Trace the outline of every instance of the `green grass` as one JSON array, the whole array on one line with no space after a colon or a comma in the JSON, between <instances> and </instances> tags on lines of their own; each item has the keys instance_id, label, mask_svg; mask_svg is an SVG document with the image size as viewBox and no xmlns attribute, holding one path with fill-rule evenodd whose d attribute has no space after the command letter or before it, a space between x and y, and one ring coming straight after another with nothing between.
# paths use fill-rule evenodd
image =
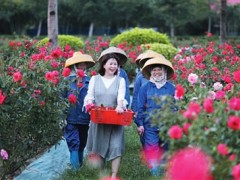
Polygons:
<instances>
[{"instance_id":1,"label":"green grass","mask_svg":"<svg viewBox=\"0 0 240 180\"><path fill-rule=\"evenodd\" d=\"M137 133L136 127L137 126L134 125L127 127L125 129L125 152L122 157L120 168L118 173L118 177L121 177L122 180L151 180L160 179L160 177L156 178L152 177L148 169L140 160L139 154L141 147L140 141L138 136ZM60 180L99 180L103 175L109 176L111 173L111 162L106 163L104 172L105 173L101 172L97 169L92 169L88 166L86 164L86 159L85 157L84 163L80 170L78 171L73 171L69 169L64 172L59 179Z\"/></svg>"}]
</instances>

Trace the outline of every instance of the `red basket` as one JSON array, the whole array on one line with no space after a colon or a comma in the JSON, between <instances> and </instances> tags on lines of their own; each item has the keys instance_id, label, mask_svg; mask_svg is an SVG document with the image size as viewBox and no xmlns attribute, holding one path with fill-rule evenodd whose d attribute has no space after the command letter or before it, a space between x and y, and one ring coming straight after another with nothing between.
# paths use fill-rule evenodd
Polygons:
<instances>
[{"instance_id":1,"label":"red basket","mask_svg":"<svg viewBox=\"0 0 240 180\"><path fill-rule=\"evenodd\" d=\"M129 110L127 110L120 114L115 111L115 109L107 107L96 107L92 109L91 110L90 116L91 114L91 119L94 123L101 124L106 124L123 125L130 126L133 118L133 111Z\"/></svg>"}]
</instances>

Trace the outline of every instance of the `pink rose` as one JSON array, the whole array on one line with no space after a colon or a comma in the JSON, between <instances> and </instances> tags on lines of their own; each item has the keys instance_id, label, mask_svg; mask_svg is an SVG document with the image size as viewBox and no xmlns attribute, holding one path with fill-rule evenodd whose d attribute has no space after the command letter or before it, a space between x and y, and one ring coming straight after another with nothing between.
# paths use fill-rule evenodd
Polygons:
<instances>
[{"instance_id":1,"label":"pink rose","mask_svg":"<svg viewBox=\"0 0 240 180\"><path fill-rule=\"evenodd\" d=\"M188 80L192 85L196 83L197 83L198 79L198 75L197 75L193 73L191 73L190 75L189 73Z\"/></svg>"},{"instance_id":2,"label":"pink rose","mask_svg":"<svg viewBox=\"0 0 240 180\"><path fill-rule=\"evenodd\" d=\"M181 127L177 125L173 125L169 130L168 132L169 136L173 139L181 139L183 134L183 131Z\"/></svg>"},{"instance_id":3,"label":"pink rose","mask_svg":"<svg viewBox=\"0 0 240 180\"><path fill-rule=\"evenodd\" d=\"M6 150L2 149L1 150L0 154L3 160L8 160L8 154Z\"/></svg>"},{"instance_id":4,"label":"pink rose","mask_svg":"<svg viewBox=\"0 0 240 180\"><path fill-rule=\"evenodd\" d=\"M21 72L16 72L13 74L13 78L14 82L17 82L22 80L22 76Z\"/></svg>"},{"instance_id":5,"label":"pink rose","mask_svg":"<svg viewBox=\"0 0 240 180\"><path fill-rule=\"evenodd\" d=\"M218 153L224 156L228 155L229 151L227 145L225 144L218 144L217 149Z\"/></svg>"}]
</instances>

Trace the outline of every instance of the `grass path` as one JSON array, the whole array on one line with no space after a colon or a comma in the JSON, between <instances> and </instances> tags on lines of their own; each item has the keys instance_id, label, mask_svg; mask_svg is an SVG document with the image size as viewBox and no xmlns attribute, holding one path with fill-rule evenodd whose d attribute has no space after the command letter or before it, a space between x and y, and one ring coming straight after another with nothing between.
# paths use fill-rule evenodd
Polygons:
<instances>
[{"instance_id":1,"label":"grass path","mask_svg":"<svg viewBox=\"0 0 240 180\"><path fill-rule=\"evenodd\" d=\"M160 177L156 178L152 177L149 171L146 166L141 163L139 156L139 154L141 146L138 135L137 136L136 129L136 125L131 125L133 126L125 127L125 152L122 158L118 176L122 178L122 180L151 180L160 179ZM86 164L86 158L82 167L79 171L75 172L71 170L66 170L59 179L60 180L99 180L101 176L99 170L89 168ZM111 171L111 163L107 161L105 168L105 173L106 175L110 175Z\"/></svg>"}]
</instances>

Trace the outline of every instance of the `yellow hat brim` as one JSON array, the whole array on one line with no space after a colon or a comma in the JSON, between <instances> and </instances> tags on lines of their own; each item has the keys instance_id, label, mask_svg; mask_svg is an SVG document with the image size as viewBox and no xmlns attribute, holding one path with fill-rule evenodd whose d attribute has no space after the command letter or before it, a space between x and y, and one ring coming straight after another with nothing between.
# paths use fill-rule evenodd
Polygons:
<instances>
[{"instance_id":1,"label":"yellow hat brim","mask_svg":"<svg viewBox=\"0 0 240 180\"><path fill-rule=\"evenodd\" d=\"M80 52L75 52L72 57L66 60L65 67L68 67L75 64L80 63L86 63L86 67L89 68L93 67L95 64L95 62L90 55L84 54L83 54Z\"/></svg>"}]
</instances>

